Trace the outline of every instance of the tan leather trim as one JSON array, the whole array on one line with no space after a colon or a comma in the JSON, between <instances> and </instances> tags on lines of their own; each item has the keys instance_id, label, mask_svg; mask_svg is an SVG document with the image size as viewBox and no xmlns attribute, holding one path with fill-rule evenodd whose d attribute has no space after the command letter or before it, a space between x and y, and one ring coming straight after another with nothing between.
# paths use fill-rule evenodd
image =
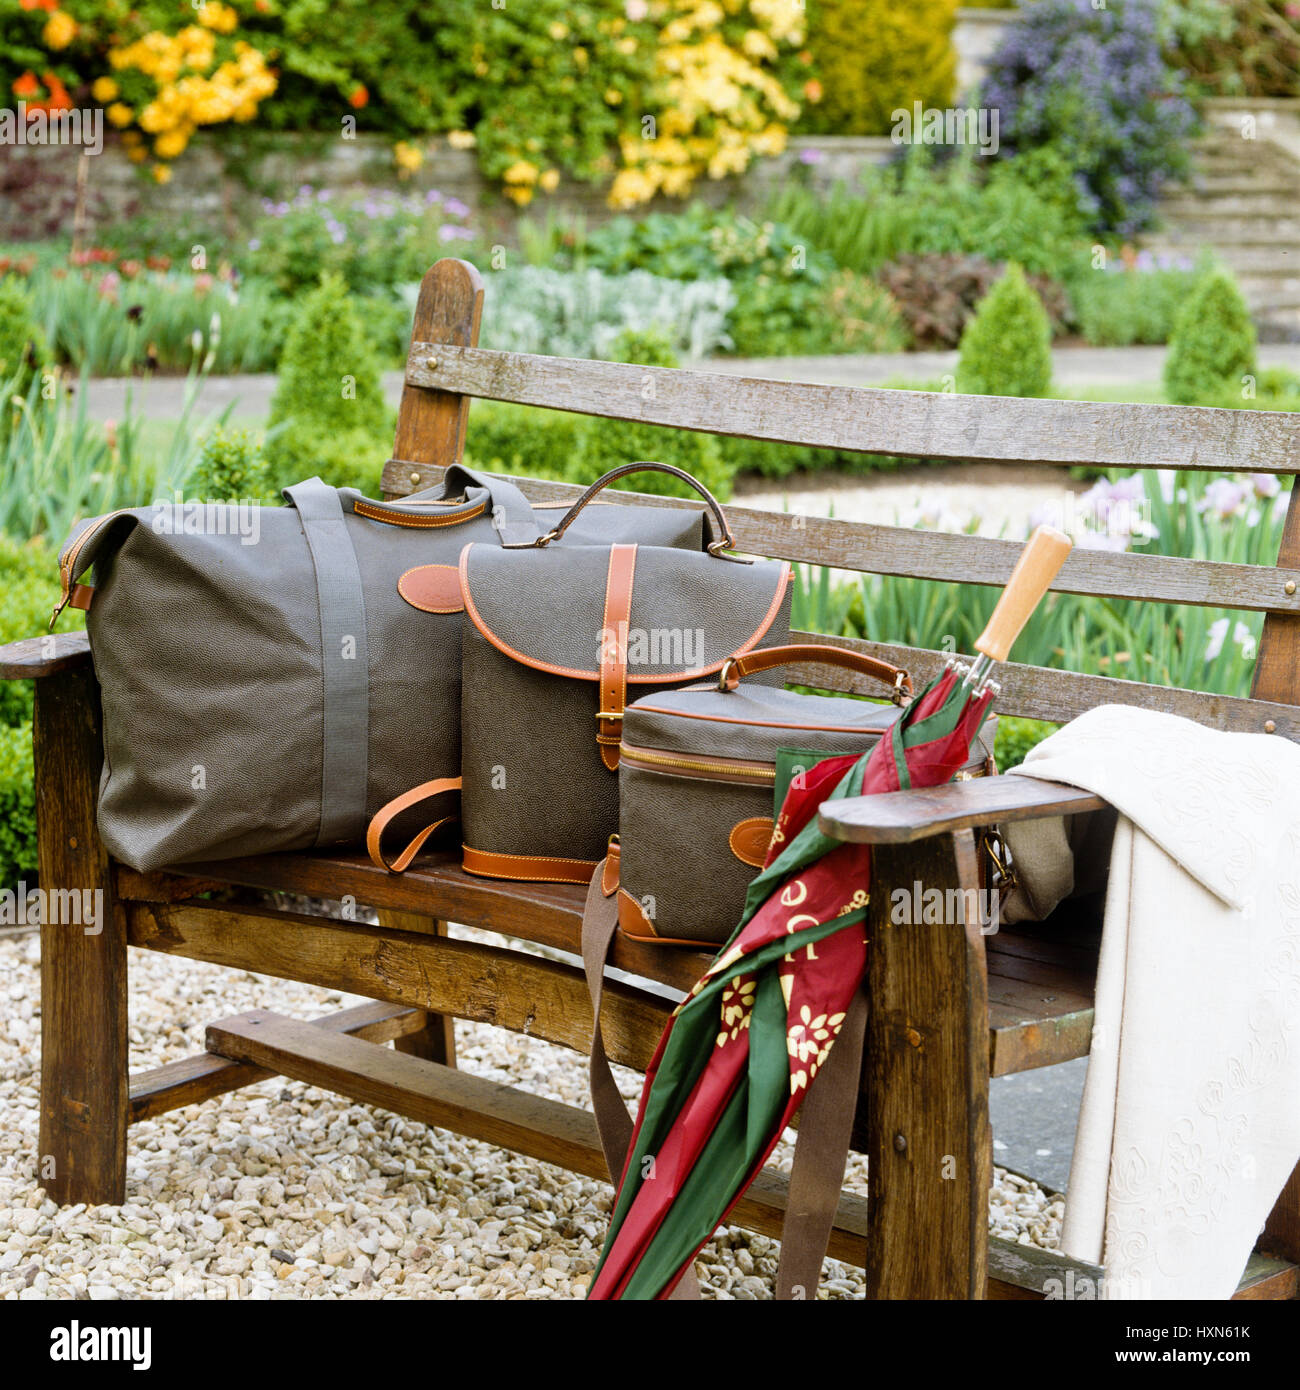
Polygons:
<instances>
[{"instance_id":1,"label":"tan leather trim","mask_svg":"<svg viewBox=\"0 0 1300 1390\"><path fill-rule=\"evenodd\" d=\"M384 831L396 816L423 801L450 791L461 791L462 779L458 777L433 780L420 784L392 799L374 815L367 829L366 844L369 857L376 866L397 874L404 871L426 841L439 827L455 817L446 815L425 827L391 863L383 857L381 841Z\"/></svg>"},{"instance_id":2,"label":"tan leather trim","mask_svg":"<svg viewBox=\"0 0 1300 1390\"><path fill-rule=\"evenodd\" d=\"M94 586L77 583L72 590L67 605L82 611L89 611L95 592Z\"/></svg>"},{"instance_id":3,"label":"tan leather trim","mask_svg":"<svg viewBox=\"0 0 1300 1390\"><path fill-rule=\"evenodd\" d=\"M659 936L638 902L623 888L618 889L618 922L620 932L630 939L655 944L681 946L704 951L716 948L714 943Z\"/></svg>"},{"instance_id":4,"label":"tan leather trim","mask_svg":"<svg viewBox=\"0 0 1300 1390\"><path fill-rule=\"evenodd\" d=\"M531 668L576 679L595 681L600 679L599 670L587 671L560 666L520 652L497 637L487 626L474 604L467 577L468 552L471 547L467 545L460 554L461 587L466 613L482 636L502 653ZM628 675L630 684L666 684L688 680L718 672L728 659L752 649L759 643L770 627L780 609L789 584L791 571L788 563L782 563L782 573L775 587L773 600L760 625L745 643L728 656L708 665L681 672L652 675Z\"/></svg>"},{"instance_id":5,"label":"tan leather trim","mask_svg":"<svg viewBox=\"0 0 1300 1390\"><path fill-rule=\"evenodd\" d=\"M609 844L602 874L601 890L605 897L609 897L615 893L619 885L620 846L618 841L614 840Z\"/></svg>"},{"instance_id":6,"label":"tan leather trim","mask_svg":"<svg viewBox=\"0 0 1300 1390\"><path fill-rule=\"evenodd\" d=\"M731 830L728 842L734 856L743 863L760 869L764 864L774 825L772 817L753 817L739 821Z\"/></svg>"},{"instance_id":7,"label":"tan leather trim","mask_svg":"<svg viewBox=\"0 0 1300 1390\"><path fill-rule=\"evenodd\" d=\"M423 565L408 570L399 577L397 588L400 596L409 604L420 611L442 614L463 612L464 606L461 596L459 569L454 565Z\"/></svg>"},{"instance_id":8,"label":"tan leather trim","mask_svg":"<svg viewBox=\"0 0 1300 1390\"><path fill-rule=\"evenodd\" d=\"M600 644L599 708L597 716L597 741L602 762L611 772L618 768L621 737L621 715L626 703L628 634L637 550L636 545L615 544L610 547L606 593Z\"/></svg>"},{"instance_id":9,"label":"tan leather trim","mask_svg":"<svg viewBox=\"0 0 1300 1390\"><path fill-rule=\"evenodd\" d=\"M517 855L478 850L463 844L462 868L468 872L482 876L520 881L561 882L589 884L599 862L548 856Z\"/></svg>"},{"instance_id":10,"label":"tan leather trim","mask_svg":"<svg viewBox=\"0 0 1300 1390\"><path fill-rule=\"evenodd\" d=\"M457 525L475 519L485 512L487 504L483 502L467 511L453 516L449 515L440 516L395 514L362 501L356 501L353 505L353 512L366 518L398 526L424 529Z\"/></svg>"}]
</instances>

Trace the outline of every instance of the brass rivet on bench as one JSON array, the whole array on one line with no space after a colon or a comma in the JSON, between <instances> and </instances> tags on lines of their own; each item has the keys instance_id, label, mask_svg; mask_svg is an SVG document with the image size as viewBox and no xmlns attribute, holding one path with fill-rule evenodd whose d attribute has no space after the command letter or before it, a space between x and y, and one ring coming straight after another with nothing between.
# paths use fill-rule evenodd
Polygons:
<instances>
[{"instance_id":1,"label":"brass rivet on bench","mask_svg":"<svg viewBox=\"0 0 1300 1390\"><path fill-rule=\"evenodd\" d=\"M439 364L437 356L430 356L425 359L425 367L430 370L436 370Z\"/></svg>"},{"instance_id":2,"label":"brass rivet on bench","mask_svg":"<svg viewBox=\"0 0 1300 1390\"><path fill-rule=\"evenodd\" d=\"M1286 594L1291 595L1296 592L1296 582L1288 580L1284 586L1284 590Z\"/></svg>"},{"instance_id":3,"label":"brass rivet on bench","mask_svg":"<svg viewBox=\"0 0 1300 1390\"><path fill-rule=\"evenodd\" d=\"M1270 719L1271 720L1266 721L1264 727L1265 732L1271 734L1276 731L1276 722Z\"/></svg>"},{"instance_id":4,"label":"brass rivet on bench","mask_svg":"<svg viewBox=\"0 0 1300 1390\"><path fill-rule=\"evenodd\" d=\"M414 484L419 483L421 479L421 476L418 472L414 472L409 475L409 481Z\"/></svg>"}]
</instances>

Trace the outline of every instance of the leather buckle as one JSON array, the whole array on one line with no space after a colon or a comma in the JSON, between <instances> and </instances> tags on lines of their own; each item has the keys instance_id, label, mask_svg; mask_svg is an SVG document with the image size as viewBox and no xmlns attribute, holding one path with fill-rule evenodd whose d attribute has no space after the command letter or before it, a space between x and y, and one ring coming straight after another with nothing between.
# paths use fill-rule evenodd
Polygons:
<instances>
[{"instance_id":1,"label":"leather buckle","mask_svg":"<svg viewBox=\"0 0 1300 1390\"><path fill-rule=\"evenodd\" d=\"M511 543L501 542L500 549L516 549L543 548L559 536L559 531L554 529L545 534L527 542L521 542Z\"/></svg>"}]
</instances>

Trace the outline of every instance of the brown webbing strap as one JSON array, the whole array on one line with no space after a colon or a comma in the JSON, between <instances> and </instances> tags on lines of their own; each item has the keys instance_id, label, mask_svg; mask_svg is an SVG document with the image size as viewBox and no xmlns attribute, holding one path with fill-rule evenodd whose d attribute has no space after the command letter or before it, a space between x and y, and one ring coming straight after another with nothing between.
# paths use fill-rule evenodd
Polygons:
<instances>
[{"instance_id":1,"label":"brown webbing strap","mask_svg":"<svg viewBox=\"0 0 1300 1390\"><path fill-rule=\"evenodd\" d=\"M868 1009L864 983L854 994L842 1028L826 1062L800 1107L798 1139L790 1179L777 1280L777 1299L809 1299L815 1296L843 1185L859 1091Z\"/></svg>"},{"instance_id":2,"label":"brown webbing strap","mask_svg":"<svg viewBox=\"0 0 1300 1390\"><path fill-rule=\"evenodd\" d=\"M612 1183L618 1187L635 1127L615 1081L604 1046L600 1020L606 957L617 926L617 893L609 891L603 860L592 878L584 910L582 929L582 955L593 1011L593 1027L590 1060L590 1090L598 1132ZM693 1268L685 1273L670 1296L670 1300L683 1301L700 1299L698 1280Z\"/></svg>"},{"instance_id":3,"label":"brown webbing strap","mask_svg":"<svg viewBox=\"0 0 1300 1390\"><path fill-rule=\"evenodd\" d=\"M814 1297L842 1189L859 1089L867 1013L865 985L855 993L842 1028L816 1086L811 1086L800 1110L800 1127L790 1179L777 1282L777 1299L793 1300ZM612 1182L618 1184L635 1129L611 1070L599 1023L606 957L617 927L617 880L607 876L603 862L592 878L584 910L582 930L582 954L593 1011L590 1088L597 1127ZM692 1268L669 1296L673 1299L699 1299L699 1282Z\"/></svg>"}]
</instances>

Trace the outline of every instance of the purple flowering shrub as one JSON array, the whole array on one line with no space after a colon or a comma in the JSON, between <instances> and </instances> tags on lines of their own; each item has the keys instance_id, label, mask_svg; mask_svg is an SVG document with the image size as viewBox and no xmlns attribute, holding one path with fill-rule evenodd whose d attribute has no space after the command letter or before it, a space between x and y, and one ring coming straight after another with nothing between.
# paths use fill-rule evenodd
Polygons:
<instances>
[{"instance_id":1,"label":"purple flowering shrub","mask_svg":"<svg viewBox=\"0 0 1300 1390\"><path fill-rule=\"evenodd\" d=\"M1189 167L1188 140L1198 120L1183 92L1182 77L1169 65L1161 48L1158 0L1110 0L1106 8L1094 9L1090 0L1035 0L1025 6L994 56L982 94L982 103L999 111L1002 154L1014 158L1048 146L1062 154L1073 171L1081 209L1097 234L1130 237L1150 224L1161 188L1168 179L1184 176Z\"/></svg>"},{"instance_id":2,"label":"purple flowering shrub","mask_svg":"<svg viewBox=\"0 0 1300 1390\"><path fill-rule=\"evenodd\" d=\"M441 254L459 254L459 244L476 238L466 223L470 210L464 202L436 191L403 194L389 190L342 191L303 185L290 200L264 199L240 267L247 273L267 277L281 294L293 296L318 284L323 273L337 274L354 294L375 295L418 280Z\"/></svg>"}]
</instances>

